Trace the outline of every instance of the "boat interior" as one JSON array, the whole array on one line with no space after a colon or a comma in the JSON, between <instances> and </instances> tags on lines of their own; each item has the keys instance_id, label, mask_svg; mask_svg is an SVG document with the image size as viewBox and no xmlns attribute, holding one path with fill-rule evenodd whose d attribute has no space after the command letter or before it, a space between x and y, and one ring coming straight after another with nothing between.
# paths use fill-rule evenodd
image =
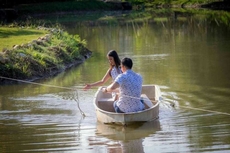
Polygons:
<instances>
[{"instance_id":1,"label":"boat interior","mask_svg":"<svg viewBox=\"0 0 230 153\"><path fill-rule=\"evenodd\" d=\"M101 109L105 111L114 112L115 112L113 105L113 104L115 100L115 98L113 98L111 93L105 93L101 92L98 94L102 94L98 97L97 104L97 106ZM146 94L142 94L141 97L141 99L145 106L145 109L147 109L154 106L157 102L155 99L155 98L150 99ZM151 97L153 97L152 95Z\"/></svg>"}]
</instances>

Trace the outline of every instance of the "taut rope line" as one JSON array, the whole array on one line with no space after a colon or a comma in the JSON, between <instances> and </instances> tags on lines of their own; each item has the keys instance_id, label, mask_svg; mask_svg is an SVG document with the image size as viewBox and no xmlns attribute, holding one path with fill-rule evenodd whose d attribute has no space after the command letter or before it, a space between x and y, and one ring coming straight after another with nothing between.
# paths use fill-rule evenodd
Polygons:
<instances>
[{"instance_id":1,"label":"taut rope line","mask_svg":"<svg viewBox=\"0 0 230 153\"><path fill-rule=\"evenodd\" d=\"M216 113L217 114L226 115L230 116L230 113L222 112L211 110L210 110L199 108L192 107L180 105L178 107L184 108L187 109L197 110L205 112ZM174 102L173 105L171 102L172 105L170 106L175 107L175 106ZM168 104L163 100L161 101L166 104ZM175 100L176 99L172 100L175 101ZM173 95L172 97L174 98Z\"/></svg>"},{"instance_id":2,"label":"taut rope line","mask_svg":"<svg viewBox=\"0 0 230 153\"><path fill-rule=\"evenodd\" d=\"M52 85L38 83L34 82L28 81L17 79L10 78L1 76L0 77L1 78L9 80L21 82L26 83L37 85L50 87L57 88L65 89L72 90L76 90L73 88L64 87Z\"/></svg>"},{"instance_id":3,"label":"taut rope line","mask_svg":"<svg viewBox=\"0 0 230 153\"><path fill-rule=\"evenodd\" d=\"M208 110L200 108L196 108L184 106L178 106L180 107L188 109L198 110L208 112L219 114L225 115L229 115L230 117L230 114L228 113L215 111L211 110Z\"/></svg>"},{"instance_id":4,"label":"taut rope line","mask_svg":"<svg viewBox=\"0 0 230 153\"><path fill-rule=\"evenodd\" d=\"M55 88L66 89L75 91L76 90L77 93L77 90L75 89L73 88L64 87L52 85L43 84L29 81L25 81L23 80L10 78L1 76L0 77L1 78L14 81L22 82L36 85L51 87ZM179 107L189 109L197 110L202 111L216 113L216 114L229 115L230 117L230 114L229 113L221 112L210 110L209 110L198 108L183 106L179 105ZM77 100L74 96L74 99L77 103L78 108L83 116L84 118L85 116L84 112L80 109L78 97ZM138 97L126 96L129 97L136 98ZM162 100L160 101L164 103L164 100ZM138 99L140 99L139 97ZM78 93L77 94L78 96ZM174 108L174 105L173 106Z\"/></svg>"},{"instance_id":5,"label":"taut rope line","mask_svg":"<svg viewBox=\"0 0 230 153\"><path fill-rule=\"evenodd\" d=\"M10 78L1 76L0 77L1 78L9 80L21 82L31 84L43 86L55 88L66 89L74 91L76 91L77 95L77 98L73 97L73 98L77 103L78 108L80 111L80 112L83 116L83 117L87 116L85 114L81 109L79 105L78 93L76 89L72 88L58 86L45 84L38 83L34 82L28 81L17 79Z\"/></svg>"},{"instance_id":6,"label":"taut rope line","mask_svg":"<svg viewBox=\"0 0 230 153\"><path fill-rule=\"evenodd\" d=\"M217 113L215 114L229 115L230 117L230 114L229 113L221 112L210 110L200 108L196 108L192 107L184 106L179 105L178 107L184 108L187 109L197 110L206 112ZM123 96L135 99L140 99L138 100L142 99L140 98L147 99L145 97L141 97L141 98L136 97L125 95ZM164 101L164 100L158 100L162 103L168 104L165 102ZM174 103L173 105L170 106L174 107Z\"/></svg>"}]
</instances>

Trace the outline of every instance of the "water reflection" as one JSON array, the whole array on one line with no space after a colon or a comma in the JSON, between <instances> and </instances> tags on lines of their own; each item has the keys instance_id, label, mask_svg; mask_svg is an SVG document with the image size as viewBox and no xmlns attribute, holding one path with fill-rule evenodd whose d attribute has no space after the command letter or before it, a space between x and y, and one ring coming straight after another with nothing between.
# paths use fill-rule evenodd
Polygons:
<instances>
[{"instance_id":1,"label":"water reflection","mask_svg":"<svg viewBox=\"0 0 230 153\"><path fill-rule=\"evenodd\" d=\"M90 124L94 124L94 118L89 117L91 112L87 111L88 118L84 120L77 107L76 101L69 100L67 96L72 94L70 93L60 92L58 93L29 95L20 97L4 97L0 98L0 152L53 152L67 150L77 150L77 146L82 143L80 139L81 135L83 134L82 129L86 130L87 127L90 127ZM87 125L82 128L83 124L82 121L87 122ZM86 107L93 112L93 106L91 107ZM91 129L87 129L91 132L88 133L92 133ZM60 97L56 97L57 94ZM87 96L91 99L92 97ZM67 97L67 99L62 99Z\"/></svg>"},{"instance_id":2,"label":"water reflection","mask_svg":"<svg viewBox=\"0 0 230 153\"><path fill-rule=\"evenodd\" d=\"M4 152L32 151L51 152L59 151L68 152L104 152L100 149L120 152L129 149L133 144L148 153L155 151L162 152L230 152L230 127L229 116L192 109L185 109L179 106L185 106L229 113L230 77L229 61L230 57L230 35L229 22L221 22L221 18L226 16L214 15L210 18L204 14L190 14L190 16L178 16L174 19L168 14L162 14L158 16L154 13L140 12L140 14L132 14L132 19L119 20L119 22L108 22L100 20L101 16L95 21L77 23L74 19L64 25L70 33L79 35L88 42L88 48L93 51L93 55L82 64L54 77L38 81L40 83L76 89L79 96L80 106L86 115L83 121L78 123L82 118L75 100L69 100L72 90L67 90L24 84L5 86L0 86L0 149ZM123 129L119 127L108 125L101 125L96 122L95 111L92 102L96 89L85 91L80 90L85 83L97 81L103 77L108 65L105 54L112 49L116 49L121 57L128 56L133 59L134 65L133 69L143 76L144 84L159 84L166 102L175 104L179 107L168 109L161 105L159 117L160 124L148 125L143 124Z\"/></svg>"},{"instance_id":3,"label":"water reflection","mask_svg":"<svg viewBox=\"0 0 230 153\"><path fill-rule=\"evenodd\" d=\"M142 153L144 152L143 143L144 139L149 136L152 135L161 130L160 122L159 120L155 120L155 121L140 123L135 124L124 127L125 126L115 125L105 124L98 122L97 121L96 131L96 135L99 136L106 137L106 138L117 142L115 147L114 145L110 146L110 144L106 144L109 152L113 152L114 150L126 153L134 152L138 153Z\"/></svg>"}]
</instances>

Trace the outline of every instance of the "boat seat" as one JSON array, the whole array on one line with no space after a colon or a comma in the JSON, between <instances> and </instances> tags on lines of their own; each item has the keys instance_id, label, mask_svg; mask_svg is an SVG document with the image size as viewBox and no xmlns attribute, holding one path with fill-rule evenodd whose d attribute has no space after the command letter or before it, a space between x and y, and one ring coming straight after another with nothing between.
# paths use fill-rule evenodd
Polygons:
<instances>
[{"instance_id":1,"label":"boat seat","mask_svg":"<svg viewBox=\"0 0 230 153\"><path fill-rule=\"evenodd\" d=\"M114 101L115 101L114 98L102 98L98 100L98 107L103 110L111 112L115 112L113 105Z\"/></svg>"},{"instance_id":2,"label":"boat seat","mask_svg":"<svg viewBox=\"0 0 230 153\"><path fill-rule=\"evenodd\" d=\"M109 98L102 98L98 100L98 107L103 110L111 112L115 112L113 105L113 104L115 100L115 99L111 97ZM145 109L147 109L153 106L154 105L150 99L148 98L146 94L141 94L141 99L143 100L145 107Z\"/></svg>"},{"instance_id":3,"label":"boat seat","mask_svg":"<svg viewBox=\"0 0 230 153\"><path fill-rule=\"evenodd\" d=\"M141 99L143 100L145 107L145 109L147 109L153 106L153 105L152 101L148 98L146 94L141 94Z\"/></svg>"}]
</instances>

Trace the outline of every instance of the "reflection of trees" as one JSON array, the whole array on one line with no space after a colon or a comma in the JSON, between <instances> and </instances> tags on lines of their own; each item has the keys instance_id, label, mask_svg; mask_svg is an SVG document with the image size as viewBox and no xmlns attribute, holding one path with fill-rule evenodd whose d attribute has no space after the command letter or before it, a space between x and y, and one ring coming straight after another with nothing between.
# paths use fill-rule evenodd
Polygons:
<instances>
[{"instance_id":1,"label":"reflection of trees","mask_svg":"<svg viewBox=\"0 0 230 153\"><path fill-rule=\"evenodd\" d=\"M139 15L142 17L133 18L132 22L123 19L123 23L112 24L108 27L104 25L93 26L93 30L98 32L90 38L90 44L97 44L92 39L97 39L97 43L101 44L100 48L106 47L103 44L118 48L117 51L122 51L121 55L130 56L134 59L134 68L144 75L144 82L147 84L155 82L161 84L170 86L170 92L175 91L179 94L180 101L183 105L185 99L191 106L208 108L204 102L208 100L208 104L216 108L210 108L214 110L219 108L224 112L229 112L228 107L223 107L229 96L229 84L226 84L230 77L228 65L230 44L228 43L229 39L229 18L227 13L206 11L199 13L194 11L189 13L185 13L181 12L176 19L170 12L165 15L148 14L149 18L146 14ZM192 118L188 115L188 124L189 134L188 139L192 145L192 149L203 148L213 146L213 143L220 142L224 144L229 144L229 136L226 131L229 129L228 123L220 123L226 121L226 116L210 116L213 114L201 116L205 113L201 111L198 117ZM224 135L222 133L213 123L221 124L222 128ZM189 125L200 125L197 127ZM216 136L220 133L221 137ZM216 15L220 13L222 15ZM89 37L93 35L87 35ZM217 96L222 96L221 98Z\"/></svg>"},{"instance_id":2,"label":"reflection of trees","mask_svg":"<svg viewBox=\"0 0 230 153\"><path fill-rule=\"evenodd\" d=\"M23 88L26 90L20 92L12 93L5 88L11 89L7 86L3 87L7 90L5 91L0 88L0 124L0 148L1 152L22 152L26 151L31 152L53 150L57 150L61 145L61 150L64 148L68 149L76 146L80 133L81 118L76 115L71 115L72 111L68 108L66 109L67 104L62 101L57 101L49 98L49 96L45 101L43 96L37 97L32 97L33 94L37 94L39 91L33 92L26 91L34 88L27 87ZM16 100L10 99L15 97L13 96L18 96L23 97ZM13 88L12 92L18 88ZM32 96L27 99L28 95ZM27 98L23 99L24 95Z\"/></svg>"},{"instance_id":3,"label":"reflection of trees","mask_svg":"<svg viewBox=\"0 0 230 153\"><path fill-rule=\"evenodd\" d=\"M227 42L220 46L216 45L210 44L215 37L223 37L229 30L229 28L225 26L229 17L228 13L222 12L207 11L203 10L199 12L195 10L180 10L159 10L127 14L112 14L116 15L110 18L101 20L83 22L79 22L74 24L65 24L67 30L75 34L79 33L82 38L87 40L89 45L87 46L93 51L93 57L84 63L53 78L40 81L39 82L46 84L55 85L63 87L71 87L74 85L81 85L87 82L95 81L101 79L107 69L106 55L109 50L114 49L118 51L121 57L126 56L141 55L146 57L134 62L134 66L139 72L143 71L146 77L145 82L148 83L153 79L161 78L160 74L166 76L172 74L168 70L172 70L175 75L187 75L196 78L198 74L194 71L202 72L199 75L203 75L202 71L205 69L208 70L206 66L211 62L202 57L209 56L210 50L215 53L211 55L214 61L216 61L220 58L214 51L224 49L228 47ZM22 94L33 91L33 93L49 93L63 91L62 89L56 89L33 85L28 85L22 84L16 86L7 87L2 90L3 92L11 92ZM189 54L196 54L198 55L193 57L189 56L182 57L183 50L189 52ZM169 62L171 66L170 69L162 69L162 65L168 65ZM216 69L210 70L210 74L214 71L221 74L224 72L220 72ZM181 61L176 64L172 64L181 57ZM153 65L148 65L149 61L154 61ZM209 52L205 51L207 47L210 48ZM188 65L181 66L182 63L186 63ZM191 42L196 41L196 46ZM199 56L195 51L199 50ZM206 83L207 79L202 80ZM172 80L175 81L183 81L181 80ZM71 25L69 29L67 25ZM218 27L222 25L222 29ZM194 66L194 62L198 63ZM175 13L177 13L176 17L175 19Z\"/></svg>"},{"instance_id":4,"label":"reflection of trees","mask_svg":"<svg viewBox=\"0 0 230 153\"><path fill-rule=\"evenodd\" d=\"M134 68L143 75L145 84L156 83L170 86L164 91L178 93L178 99L183 104L185 100L192 106L197 106L207 108L212 105L214 110L218 108L225 112L230 112L226 102L229 102L229 80L230 76L229 65L229 30L228 13L216 12L209 13L202 9L201 13L195 12L187 14L182 12L178 14L176 20L173 15L173 11L158 13L152 12L136 14L132 14L131 19L120 20L116 22L102 22L98 20L92 23L86 22L71 24L76 26L69 29L65 24L67 30L77 34L79 33L82 38L87 40L89 49L94 51L93 56L84 63L79 66L57 76L46 80L42 80L41 83L70 87L101 79L108 67L107 61L105 57L109 49L114 49L118 51L120 56L131 56L134 60ZM229 129L229 124L226 116L220 115L215 116L211 114L206 115L202 112L196 116L198 117L187 116L183 117L189 121L186 124L189 130L188 138L194 149L211 146L216 142L225 144L229 144L229 135L227 129ZM13 86L0 87L0 92L2 95L14 93L20 95L27 95L39 93L50 93L60 91L57 89L22 84ZM121 146L117 142L110 147ZM118 136L116 132L116 135L109 134L105 136ZM218 124L221 124L222 128L218 128ZM217 126L212 124L217 122ZM110 145L110 140L106 144Z\"/></svg>"},{"instance_id":5,"label":"reflection of trees","mask_svg":"<svg viewBox=\"0 0 230 153\"><path fill-rule=\"evenodd\" d=\"M24 125L20 122L18 125L16 121L10 121L14 124L8 124L11 122L7 121L3 121L4 124L0 124L0 148L1 152L26 152L24 151L31 152L47 152L47 150L52 151L60 151L64 149L66 149L67 150L76 146L79 140L80 136L79 132L80 126L75 123L74 125L68 124L68 128L66 128L64 124L64 126L57 126L57 124L47 123L40 123Z\"/></svg>"},{"instance_id":6,"label":"reflection of trees","mask_svg":"<svg viewBox=\"0 0 230 153\"><path fill-rule=\"evenodd\" d=\"M211 148L216 144L214 143L224 144L228 145L229 143L229 124L228 126L229 122L225 119L229 117L228 116L216 115L211 114L207 114L201 113L203 114L196 114L200 116L195 118L193 116L191 119L189 125L192 125L189 127L189 131L188 140L190 141L191 147L193 150L197 150L197 152L200 152L199 149L201 150L204 148L210 148L210 153L212 149ZM197 124L198 122L199 126L192 126ZM212 119L209 118L211 117ZM215 123L217 124L212 124Z\"/></svg>"},{"instance_id":7,"label":"reflection of trees","mask_svg":"<svg viewBox=\"0 0 230 153\"><path fill-rule=\"evenodd\" d=\"M0 96L0 110L2 110L2 108L3 102L2 104L3 100L3 98L4 97Z\"/></svg>"}]
</instances>

